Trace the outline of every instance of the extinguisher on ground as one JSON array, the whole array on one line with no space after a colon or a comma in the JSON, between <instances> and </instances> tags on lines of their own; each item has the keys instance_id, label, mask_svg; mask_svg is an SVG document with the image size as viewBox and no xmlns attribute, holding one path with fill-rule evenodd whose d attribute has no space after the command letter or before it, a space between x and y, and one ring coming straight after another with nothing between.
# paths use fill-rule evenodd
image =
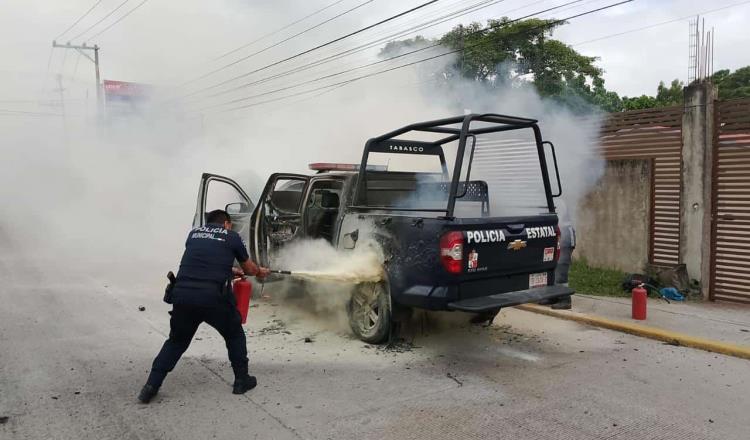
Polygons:
<instances>
[{"instance_id":1,"label":"extinguisher on ground","mask_svg":"<svg viewBox=\"0 0 750 440\"><path fill-rule=\"evenodd\" d=\"M235 297L237 310L239 311L242 324L246 323L250 300L252 296L252 285L246 278L239 278L233 281L233 293Z\"/></svg>"},{"instance_id":2,"label":"extinguisher on ground","mask_svg":"<svg viewBox=\"0 0 750 440\"><path fill-rule=\"evenodd\" d=\"M647 291L645 288L644 284L641 284L636 287L632 289L632 319L639 320L645 320L647 315Z\"/></svg>"}]
</instances>

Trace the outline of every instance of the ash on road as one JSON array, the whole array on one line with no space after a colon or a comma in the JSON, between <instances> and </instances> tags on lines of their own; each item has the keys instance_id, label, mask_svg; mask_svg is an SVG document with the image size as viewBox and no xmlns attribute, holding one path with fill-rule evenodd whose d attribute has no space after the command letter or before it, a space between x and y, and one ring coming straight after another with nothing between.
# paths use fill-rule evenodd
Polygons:
<instances>
[{"instance_id":1,"label":"ash on road","mask_svg":"<svg viewBox=\"0 0 750 440\"><path fill-rule=\"evenodd\" d=\"M168 330L168 306L160 302L160 285L138 286L138 281L119 282L66 274L40 279L30 264L0 258L0 437L4 439L238 439L446 439L469 438L506 439L746 439L750 369L746 361L598 329L515 310L504 311L488 329L456 323L453 315L448 324L434 325L434 315L411 324L405 340L390 350L361 343L344 331L322 325L328 319L311 319L275 303L272 286L265 287L270 296L251 309L247 329L252 372L259 377L259 387L242 397L230 394L231 373L221 338L205 326L151 406L139 405L134 398Z\"/></svg>"}]
</instances>

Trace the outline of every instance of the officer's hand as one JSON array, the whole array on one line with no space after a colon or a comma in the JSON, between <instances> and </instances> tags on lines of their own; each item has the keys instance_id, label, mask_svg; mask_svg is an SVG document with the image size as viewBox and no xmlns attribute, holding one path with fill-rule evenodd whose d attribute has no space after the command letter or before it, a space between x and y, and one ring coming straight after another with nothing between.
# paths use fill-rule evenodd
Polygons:
<instances>
[{"instance_id":1,"label":"officer's hand","mask_svg":"<svg viewBox=\"0 0 750 440\"><path fill-rule=\"evenodd\" d=\"M258 266L258 271L256 275L256 278L261 279L265 279L263 278L267 277L270 272L270 269L263 267Z\"/></svg>"},{"instance_id":2,"label":"officer's hand","mask_svg":"<svg viewBox=\"0 0 750 440\"><path fill-rule=\"evenodd\" d=\"M240 277L244 278L244 271L240 268L236 267L232 267L232 273L234 277Z\"/></svg>"}]
</instances>

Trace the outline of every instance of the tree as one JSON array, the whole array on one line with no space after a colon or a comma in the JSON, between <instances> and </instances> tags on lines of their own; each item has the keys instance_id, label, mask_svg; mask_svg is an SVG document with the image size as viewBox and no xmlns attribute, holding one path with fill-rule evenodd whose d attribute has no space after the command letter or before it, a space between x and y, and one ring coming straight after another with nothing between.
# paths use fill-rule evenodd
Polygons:
<instances>
[{"instance_id":1,"label":"tree","mask_svg":"<svg viewBox=\"0 0 750 440\"><path fill-rule=\"evenodd\" d=\"M717 85L720 99L730 99L735 98L750 97L750 65L739 69L731 73L728 69L717 71L712 77L713 82Z\"/></svg>"},{"instance_id":2,"label":"tree","mask_svg":"<svg viewBox=\"0 0 750 440\"><path fill-rule=\"evenodd\" d=\"M438 43L447 48L461 50L451 65L444 72L438 72L445 78L460 77L493 86L505 84L516 85L520 83L533 85L541 96L556 100L575 110L584 111L594 105L609 111L617 111L620 107L620 99L616 93L604 89L603 70L594 64L597 58L582 55L564 43L551 38L552 30L565 23L555 20L531 19L515 22L505 17L498 20L489 20L486 26L476 22L466 25L458 25L435 42L421 37L388 43L380 52L381 57L396 56L421 47Z\"/></svg>"}]
</instances>

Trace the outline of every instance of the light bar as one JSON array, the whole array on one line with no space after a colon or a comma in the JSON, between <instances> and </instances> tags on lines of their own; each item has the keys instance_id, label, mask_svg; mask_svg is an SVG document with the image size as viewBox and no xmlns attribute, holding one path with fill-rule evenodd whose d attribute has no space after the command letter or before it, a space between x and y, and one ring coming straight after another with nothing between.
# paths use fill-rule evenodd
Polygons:
<instances>
[{"instance_id":1,"label":"light bar","mask_svg":"<svg viewBox=\"0 0 750 440\"><path fill-rule=\"evenodd\" d=\"M320 162L316 163L310 163L308 167L310 170L317 171L358 171L360 167L360 164L336 163L331 163ZM383 165L368 165L367 169L371 171L387 171L387 166Z\"/></svg>"}]
</instances>

